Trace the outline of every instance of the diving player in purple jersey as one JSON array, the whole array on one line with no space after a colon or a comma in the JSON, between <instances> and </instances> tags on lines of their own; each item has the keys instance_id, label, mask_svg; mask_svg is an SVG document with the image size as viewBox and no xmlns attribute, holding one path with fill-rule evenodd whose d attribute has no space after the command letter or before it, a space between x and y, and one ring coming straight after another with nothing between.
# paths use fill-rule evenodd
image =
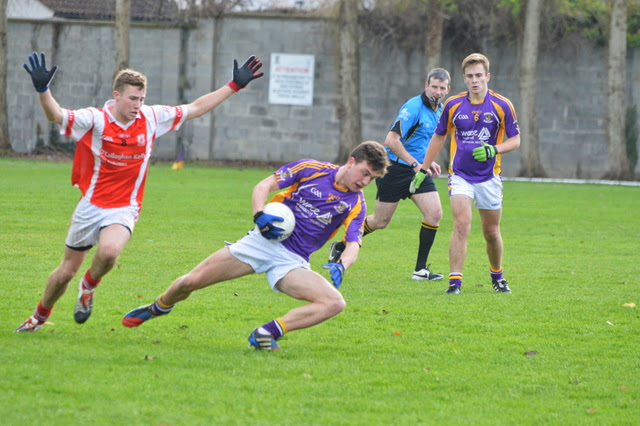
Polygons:
<instances>
[{"instance_id":1,"label":"diving player in purple jersey","mask_svg":"<svg viewBox=\"0 0 640 426\"><path fill-rule=\"evenodd\" d=\"M215 252L190 272L174 281L155 302L132 310L122 320L123 326L136 327L148 320L169 313L175 304L189 297L192 292L215 284L255 273L265 273L273 291L282 292L296 299L309 302L255 329L248 338L250 345L256 349L279 350L278 340L287 332L316 325L342 312L345 307L345 302L339 290L344 273L356 260L360 246L361 231L366 213L366 207L362 189L375 179L384 175L389 164L384 147L377 142L370 141L359 144L352 152L348 161L341 166L309 159L297 161L284 166L255 186L252 195L254 221L257 226L241 239ZM339 262L322 265L330 271L331 283L321 275L310 269L309 256L324 245L342 225L346 226L346 248ZM282 202L291 208L296 218L296 225L292 235L281 242L275 240L282 234L274 223L283 219L266 213L262 210L271 191L280 191L270 200Z\"/></svg>"},{"instance_id":2,"label":"diving player in purple jersey","mask_svg":"<svg viewBox=\"0 0 640 426\"><path fill-rule=\"evenodd\" d=\"M449 195L454 224L449 251L450 263L449 286L446 292L450 294L459 294L462 283L462 273L467 251L467 240L471 229L472 209L475 205L479 212L490 265L490 273L493 287L496 292L510 293L511 291L503 274L502 258L503 254L503 242L500 231L503 191L501 176L501 155L517 149L520 145L520 133L514 108L509 99L488 89L490 62L484 55L474 53L465 58L462 63L465 84L469 90L449 98L446 102L436 130L431 140L420 171L414 177L412 188L418 188L426 176L430 174L429 167L443 146L447 134L452 132L449 171Z\"/></svg>"}]
</instances>

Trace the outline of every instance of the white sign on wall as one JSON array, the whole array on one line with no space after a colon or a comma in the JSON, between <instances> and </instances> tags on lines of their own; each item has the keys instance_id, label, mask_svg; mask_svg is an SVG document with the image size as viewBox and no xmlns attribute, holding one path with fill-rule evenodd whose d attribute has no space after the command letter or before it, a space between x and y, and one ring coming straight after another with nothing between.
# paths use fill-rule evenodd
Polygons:
<instances>
[{"instance_id":1,"label":"white sign on wall","mask_svg":"<svg viewBox=\"0 0 640 426\"><path fill-rule=\"evenodd\" d=\"M313 102L314 74L314 68L315 60L314 55L271 53L269 81L269 104L275 104L294 105L311 106Z\"/></svg>"}]
</instances>

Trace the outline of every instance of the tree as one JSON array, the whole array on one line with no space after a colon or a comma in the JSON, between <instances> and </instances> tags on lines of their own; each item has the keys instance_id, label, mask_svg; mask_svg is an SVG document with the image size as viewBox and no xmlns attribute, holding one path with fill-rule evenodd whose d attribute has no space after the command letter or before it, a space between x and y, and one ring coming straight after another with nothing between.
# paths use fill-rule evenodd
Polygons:
<instances>
[{"instance_id":1,"label":"tree","mask_svg":"<svg viewBox=\"0 0 640 426\"><path fill-rule=\"evenodd\" d=\"M115 26L114 30L115 44L115 53L116 51L114 77L121 70L129 67L130 53L130 41L129 32L131 16L131 0L116 0L115 15Z\"/></svg>"},{"instance_id":2,"label":"tree","mask_svg":"<svg viewBox=\"0 0 640 426\"><path fill-rule=\"evenodd\" d=\"M633 176L627 154L625 134L625 78L627 43L627 0L611 0L611 8L608 45L607 72L607 87L606 92L608 96L607 107L606 136L608 147L608 170L604 178L620 180L631 180Z\"/></svg>"},{"instance_id":3,"label":"tree","mask_svg":"<svg viewBox=\"0 0 640 426\"><path fill-rule=\"evenodd\" d=\"M6 11L7 11L7 0L0 0L0 151L8 150L12 149L9 138L8 123L7 85L7 58L8 54L7 37L7 31L8 27Z\"/></svg>"},{"instance_id":4,"label":"tree","mask_svg":"<svg viewBox=\"0 0 640 426\"><path fill-rule=\"evenodd\" d=\"M346 161L352 149L360 142L362 137L360 103L360 81L359 77L360 67L358 12L358 2L351 0L339 0L336 20L337 26L337 47L339 51L336 57L339 62L336 66L336 74L338 93L338 105L337 109L340 122L339 147L337 162Z\"/></svg>"},{"instance_id":5,"label":"tree","mask_svg":"<svg viewBox=\"0 0 640 426\"><path fill-rule=\"evenodd\" d=\"M539 140L536 107L536 68L539 50L540 24L542 0L528 0L525 15L525 24L520 62L520 82L521 104L519 114L521 121L520 127L523 144L520 175L530 177L545 177L546 175L542 165L539 150Z\"/></svg>"},{"instance_id":6,"label":"tree","mask_svg":"<svg viewBox=\"0 0 640 426\"><path fill-rule=\"evenodd\" d=\"M443 31L445 16L443 9L437 0L429 0L427 20L427 36L425 52L426 62L426 73L435 68L442 68L442 62L441 56L442 49Z\"/></svg>"}]
</instances>

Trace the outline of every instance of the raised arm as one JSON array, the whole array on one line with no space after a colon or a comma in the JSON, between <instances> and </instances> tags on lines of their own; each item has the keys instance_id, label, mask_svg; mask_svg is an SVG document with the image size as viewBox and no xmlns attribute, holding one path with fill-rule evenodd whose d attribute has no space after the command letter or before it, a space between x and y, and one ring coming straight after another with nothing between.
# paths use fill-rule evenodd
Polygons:
<instances>
[{"instance_id":1,"label":"raised arm","mask_svg":"<svg viewBox=\"0 0 640 426\"><path fill-rule=\"evenodd\" d=\"M188 112L186 120L197 118L211 111L224 101L243 88L254 79L261 77L264 74L256 72L262 67L261 59L251 55L239 69L236 59L234 59L233 76L232 80L226 85L214 91L200 97L191 103L186 105Z\"/></svg>"},{"instance_id":2,"label":"raised arm","mask_svg":"<svg viewBox=\"0 0 640 426\"><path fill-rule=\"evenodd\" d=\"M40 103L48 120L62 125L62 112L59 105L50 92L49 86L57 70L57 66L54 65L50 71L46 69L45 53L40 53L40 59L35 51L28 58L30 66L25 63L23 66L30 75L35 89L38 93Z\"/></svg>"},{"instance_id":3,"label":"raised arm","mask_svg":"<svg viewBox=\"0 0 640 426\"><path fill-rule=\"evenodd\" d=\"M54 122L60 125L62 124L62 119L63 117L61 108L57 102L52 95L50 89L45 92L39 93L39 97L40 103L44 111L45 115L49 121Z\"/></svg>"}]
</instances>

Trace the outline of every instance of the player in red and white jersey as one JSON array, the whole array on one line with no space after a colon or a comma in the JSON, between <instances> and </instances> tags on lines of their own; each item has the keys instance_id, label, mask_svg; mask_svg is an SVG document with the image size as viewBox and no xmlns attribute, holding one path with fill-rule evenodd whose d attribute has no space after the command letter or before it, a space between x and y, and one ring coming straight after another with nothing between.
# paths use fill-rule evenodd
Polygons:
<instances>
[{"instance_id":1,"label":"player in red and white jersey","mask_svg":"<svg viewBox=\"0 0 640 426\"><path fill-rule=\"evenodd\" d=\"M48 88L58 68L46 69L44 53L33 53L24 67L30 75L46 117L61 126L61 134L70 136L77 141L72 174L72 183L80 188L83 195L74 212L67 237L63 260L48 278L43 297L32 315L17 328L15 332L33 332L41 328L50 315L53 307L81 266L89 249L98 246L90 266L80 281L78 300L74 309L74 318L77 323L84 323L91 314L95 289L104 275L110 271L131 236L141 208L149 160L156 138L170 131L178 129L184 122L201 116L209 112L243 88L251 81L262 76L258 71L262 65L260 58L251 55L241 68L234 59L233 78L229 83L187 104L179 106L144 106L147 78L137 71L126 69L118 73L113 82L113 97L101 109L93 108L70 110L61 108Z\"/></svg>"},{"instance_id":2,"label":"player in red and white jersey","mask_svg":"<svg viewBox=\"0 0 640 426\"><path fill-rule=\"evenodd\" d=\"M90 108L73 111L62 109L61 134L72 137L78 141L72 178L74 184L80 188L84 197L92 204L104 208L116 208L128 206L141 207L148 161L156 138L172 130L177 130L188 117L188 113L183 106L153 106L141 105L134 120L123 125L114 114L116 100L108 100L102 109Z\"/></svg>"}]
</instances>

